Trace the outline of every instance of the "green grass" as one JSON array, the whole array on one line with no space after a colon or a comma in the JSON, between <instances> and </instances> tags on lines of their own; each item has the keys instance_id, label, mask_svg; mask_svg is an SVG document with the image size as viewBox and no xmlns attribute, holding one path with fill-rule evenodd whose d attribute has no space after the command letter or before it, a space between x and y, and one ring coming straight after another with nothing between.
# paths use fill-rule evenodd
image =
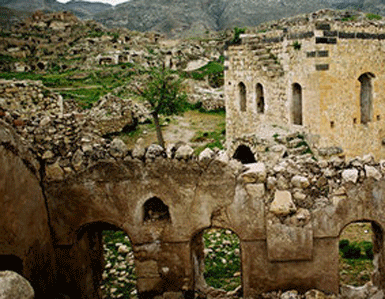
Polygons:
<instances>
[{"instance_id":1,"label":"green grass","mask_svg":"<svg viewBox=\"0 0 385 299\"><path fill-rule=\"evenodd\" d=\"M370 20L381 20L382 18L382 16L376 14L368 13L367 15L366 13L366 18Z\"/></svg>"},{"instance_id":2,"label":"green grass","mask_svg":"<svg viewBox=\"0 0 385 299\"><path fill-rule=\"evenodd\" d=\"M205 143L205 144L196 148L194 152L197 156L198 155L206 148L214 149L215 148L224 149L225 135L226 135L225 126L225 122L221 122L217 127L217 129L213 131L198 131L192 139L191 141L194 142L201 143Z\"/></svg>"},{"instance_id":3,"label":"green grass","mask_svg":"<svg viewBox=\"0 0 385 299\"><path fill-rule=\"evenodd\" d=\"M119 298L127 299L132 298L136 298L136 279L133 254L131 243L123 231L103 231L104 250L106 265L103 282L102 283L102 291L106 299L107 298L111 298L111 295L120 296ZM128 247L128 254L119 253L117 243L120 243Z\"/></svg>"},{"instance_id":4,"label":"green grass","mask_svg":"<svg viewBox=\"0 0 385 299\"><path fill-rule=\"evenodd\" d=\"M215 229L204 232L204 239L205 247L208 253L205 259L205 271L204 276L208 284L212 287L229 291L233 290L241 284L241 278L240 274L241 270L240 247L240 243L238 237L232 232L224 230Z\"/></svg>"}]
</instances>

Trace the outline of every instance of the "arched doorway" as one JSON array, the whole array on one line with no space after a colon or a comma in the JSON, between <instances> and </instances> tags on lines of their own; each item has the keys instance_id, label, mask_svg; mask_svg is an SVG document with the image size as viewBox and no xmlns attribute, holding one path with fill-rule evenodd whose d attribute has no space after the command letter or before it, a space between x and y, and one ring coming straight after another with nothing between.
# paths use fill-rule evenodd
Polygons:
<instances>
[{"instance_id":1,"label":"arched doorway","mask_svg":"<svg viewBox=\"0 0 385 299\"><path fill-rule=\"evenodd\" d=\"M373 97L372 84L372 80L375 76L371 73L364 73L357 79L360 83L360 108L361 120L361 124L366 124L372 120L373 118Z\"/></svg>"},{"instance_id":2,"label":"arched doorway","mask_svg":"<svg viewBox=\"0 0 385 299\"><path fill-rule=\"evenodd\" d=\"M292 120L293 124L298 125L303 125L302 98L302 88L300 84L296 83L295 82L292 86L292 103L291 107L292 111Z\"/></svg>"},{"instance_id":3,"label":"arched doorway","mask_svg":"<svg viewBox=\"0 0 385 299\"><path fill-rule=\"evenodd\" d=\"M339 269L340 285L350 285L356 287L362 286L371 281L375 285L379 286L384 282L385 275L383 267L384 265L384 239L383 230L376 222L370 221L356 221L344 227L340 234L339 247L339 252L340 256L339 263Z\"/></svg>"},{"instance_id":4,"label":"arched doorway","mask_svg":"<svg viewBox=\"0 0 385 299\"><path fill-rule=\"evenodd\" d=\"M247 164L256 163L256 160L254 155L248 146L242 145L240 145L236 150L233 156L233 158L238 160L243 164Z\"/></svg>"},{"instance_id":5,"label":"arched doorway","mask_svg":"<svg viewBox=\"0 0 385 299\"><path fill-rule=\"evenodd\" d=\"M226 229L212 228L208 228L195 235L192 241L192 249L194 266L195 290L198 298L204 298L208 295L214 297L226 295L231 295L231 298L237 298L242 296L242 289L241 260L240 241L238 237L233 231Z\"/></svg>"},{"instance_id":6,"label":"arched doorway","mask_svg":"<svg viewBox=\"0 0 385 299\"><path fill-rule=\"evenodd\" d=\"M134 255L129 236L122 230L116 226L106 222L95 222L82 226L77 234L78 251L85 251L89 254L84 263L90 265L90 269L87 273L91 270L92 275L92 281L87 281L87 283L92 283L99 294L93 296L96 298L136 298L137 294ZM75 271L80 272L84 270L75 268ZM83 274L78 277L85 276L91 278L91 277ZM81 290L77 290L77 294L81 294ZM78 286L80 282L75 282ZM74 279L71 275L70 279Z\"/></svg>"}]
</instances>

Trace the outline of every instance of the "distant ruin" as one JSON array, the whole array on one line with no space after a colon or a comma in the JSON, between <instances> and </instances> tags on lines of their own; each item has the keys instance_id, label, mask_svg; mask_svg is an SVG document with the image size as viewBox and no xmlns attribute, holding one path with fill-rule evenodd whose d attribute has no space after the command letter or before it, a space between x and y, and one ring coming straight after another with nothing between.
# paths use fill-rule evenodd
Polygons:
<instances>
[{"instance_id":1,"label":"distant ruin","mask_svg":"<svg viewBox=\"0 0 385 299\"><path fill-rule=\"evenodd\" d=\"M230 152L235 152L239 140L250 135L260 136L269 127L278 127L290 131L300 131L306 133L321 155L343 154L349 157L371 153L378 159L385 156L385 137L384 122L385 100L384 94L385 76L383 69L385 62L384 50L385 42L385 27L383 23L366 19L353 21L357 16L324 10L313 14L271 24L270 28L263 29L259 32L241 35L241 42L228 48L226 54L225 88L227 117L227 145ZM256 144L247 144L256 155L258 151Z\"/></svg>"}]
</instances>

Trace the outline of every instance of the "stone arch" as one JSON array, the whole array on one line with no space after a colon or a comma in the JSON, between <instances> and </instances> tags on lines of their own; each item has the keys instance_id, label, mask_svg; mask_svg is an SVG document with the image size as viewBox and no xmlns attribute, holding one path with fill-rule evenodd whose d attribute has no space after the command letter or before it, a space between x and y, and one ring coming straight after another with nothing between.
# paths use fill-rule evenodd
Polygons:
<instances>
[{"instance_id":1,"label":"stone arch","mask_svg":"<svg viewBox=\"0 0 385 299\"><path fill-rule=\"evenodd\" d=\"M242 82L241 81L238 85L239 103L240 107L240 111L245 112L246 110L247 103L246 99L246 95L247 93L245 84Z\"/></svg>"},{"instance_id":2,"label":"stone arch","mask_svg":"<svg viewBox=\"0 0 385 299\"><path fill-rule=\"evenodd\" d=\"M13 255L0 255L0 271L5 271L7 270L15 272L21 275L23 274L23 260L17 256Z\"/></svg>"},{"instance_id":3,"label":"stone arch","mask_svg":"<svg viewBox=\"0 0 385 299\"><path fill-rule=\"evenodd\" d=\"M206 295L213 291L216 294L222 290L217 290L216 287L208 284L205 277L206 272L205 263L206 255L211 259L216 259L215 254L221 249L214 246L220 244L222 248L227 245L233 245L228 240L215 244L205 236L205 232L215 231L215 233L222 232L220 233L235 236L238 243L238 252L234 252L227 256L228 262L233 264L235 259L239 259L236 262L239 266L236 271L239 278L239 286L243 286L242 275L241 241L238 234L233 230L228 228L216 226L209 226L196 231L191 240L191 259L193 263L194 283L194 292ZM210 248L206 248L205 243L210 243ZM225 274L225 271L218 271L222 274ZM210 277L210 272L206 274ZM233 257L234 253L237 257ZM211 252L213 256L210 256ZM233 267L232 271L234 271Z\"/></svg>"},{"instance_id":4,"label":"stone arch","mask_svg":"<svg viewBox=\"0 0 385 299\"><path fill-rule=\"evenodd\" d=\"M384 232L385 234L384 228L378 222L371 219L357 219L345 224L339 231L339 239L342 233L346 227L352 224L357 223L370 223L372 228L373 233L372 237L373 247L373 256L374 254L373 262L374 268L373 272L371 276L371 280L373 284L381 289L385 290L385 237Z\"/></svg>"},{"instance_id":5,"label":"stone arch","mask_svg":"<svg viewBox=\"0 0 385 299\"><path fill-rule=\"evenodd\" d=\"M264 113L265 109L264 91L263 85L261 83L257 83L256 88L256 107L257 113L262 114Z\"/></svg>"},{"instance_id":6,"label":"stone arch","mask_svg":"<svg viewBox=\"0 0 385 299\"><path fill-rule=\"evenodd\" d=\"M57 246L58 276L58 281L61 282L59 286L61 293L73 297L77 297L81 294L86 293L93 298L101 298L101 286L104 285L103 292L104 296L109 296L108 291L116 279L105 279L108 270L116 269L114 274L108 273L117 278L119 270L118 266L115 267L112 259L117 258L114 255L132 254L132 267L135 267L133 250L129 247L125 253L120 247L125 245L124 240L119 239L114 241L114 236L110 237L114 245L109 245L108 239L106 240L106 233L119 233L127 239L131 247L132 239L125 229L108 221L94 221L82 225L76 232L76 242L70 246ZM126 263L125 259L120 259L121 263ZM108 250L110 246L114 247L112 251ZM123 271L129 271L127 266ZM119 242L119 246L114 244ZM119 295L115 292L114 295Z\"/></svg>"},{"instance_id":7,"label":"stone arch","mask_svg":"<svg viewBox=\"0 0 385 299\"><path fill-rule=\"evenodd\" d=\"M253 153L249 147L245 145L242 144L238 146L238 147L235 151L233 157L235 159L239 160L242 164L246 164L255 163L256 161L255 157Z\"/></svg>"},{"instance_id":8,"label":"stone arch","mask_svg":"<svg viewBox=\"0 0 385 299\"><path fill-rule=\"evenodd\" d=\"M145 202L143 206L143 223L158 222L171 222L171 218L169 208L160 198L156 197L152 197Z\"/></svg>"},{"instance_id":9,"label":"stone arch","mask_svg":"<svg viewBox=\"0 0 385 299\"><path fill-rule=\"evenodd\" d=\"M373 118L373 94L372 79L375 78L374 74L373 74L369 72L363 74L357 79L360 83L360 108L361 124L366 124L372 120Z\"/></svg>"},{"instance_id":10,"label":"stone arch","mask_svg":"<svg viewBox=\"0 0 385 299\"><path fill-rule=\"evenodd\" d=\"M302 93L302 88L300 84L296 83L292 84L292 102L291 109L292 123L296 125L303 125L303 120Z\"/></svg>"}]
</instances>

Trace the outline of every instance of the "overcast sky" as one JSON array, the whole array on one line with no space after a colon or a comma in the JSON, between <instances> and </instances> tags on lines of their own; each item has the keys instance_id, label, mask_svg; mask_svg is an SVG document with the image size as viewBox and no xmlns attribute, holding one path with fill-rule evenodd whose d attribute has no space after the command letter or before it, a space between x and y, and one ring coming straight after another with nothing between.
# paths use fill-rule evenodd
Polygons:
<instances>
[{"instance_id":1,"label":"overcast sky","mask_svg":"<svg viewBox=\"0 0 385 299\"><path fill-rule=\"evenodd\" d=\"M128 0L85 0L88 2L101 2L113 5L115 5L125 2L130 1ZM65 3L71 1L69 0L56 0L63 3Z\"/></svg>"}]
</instances>

